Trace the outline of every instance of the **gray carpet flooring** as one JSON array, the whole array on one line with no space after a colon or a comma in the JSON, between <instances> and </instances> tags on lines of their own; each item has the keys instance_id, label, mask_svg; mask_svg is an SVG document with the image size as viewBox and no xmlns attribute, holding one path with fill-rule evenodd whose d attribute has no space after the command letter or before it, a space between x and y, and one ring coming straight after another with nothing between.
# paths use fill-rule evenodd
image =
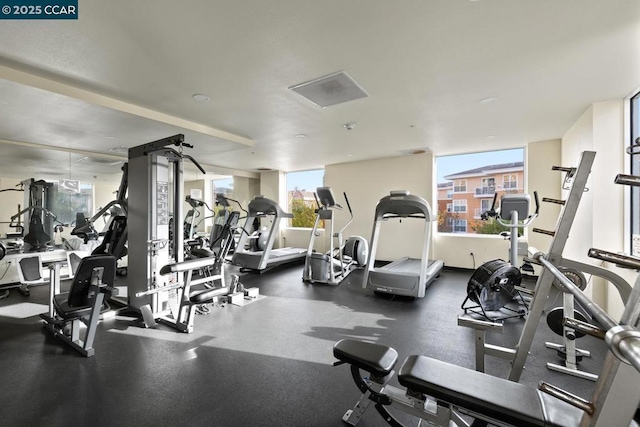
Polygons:
<instances>
[{"instance_id":1,"label":"gray carpet flooring","mask_svg":"<svg viewBox=\"0 0 640 427\"><path fill-rule=\"evenodd\" d=\"M394 347L400 355L400 362L411 354L421 354L473 369L475 361L473 331L456 325L471 271L446 270L428 289L425 298L417 300L381 297L361 288L362 271L354 271L340 286L310 285L301 281L301 264L277 269L262 275L242 276L243 285L258 287L265 298L242 307L230 305L211 307L209 314L196 316L194 334L182 334L162 325L154 330L141 328L138 320L123 315L100 322L95 344L96 354L94 358L84 358L44 331L37 313L46 311L47 286L32 288L28 298L12 290L9 298L0 301L0 354L3 360L0 375L3 426L167 426L171 425L260 426L340 426L343 413L354 404L360 394L351 379L347 365L333 367L332 345L342 338L360 338ZM559 341L559 337L550 331L542 319L521 382L533 386L544 380L587 398L593 390L593 382L549 371L544 363L558 360L553 351L544 348L544 341ZM578 341L579 346L591 350L594 356L580 365L587 371L597 373L605 355L605 345L590 336ZM518 318L506 322L505 333L489 336L488 342L514 347L524 322ZM488 359L487 373L505 378L509 368L507 361ZM363 426L387 425L372 408L362 421Z\"/></svg>"}]
</instances>

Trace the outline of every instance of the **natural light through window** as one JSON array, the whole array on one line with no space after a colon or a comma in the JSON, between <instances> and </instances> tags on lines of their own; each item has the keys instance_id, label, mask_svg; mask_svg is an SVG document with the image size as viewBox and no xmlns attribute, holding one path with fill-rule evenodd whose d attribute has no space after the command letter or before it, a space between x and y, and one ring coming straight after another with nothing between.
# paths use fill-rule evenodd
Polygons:
<instances>
[{"instance_id":1,"label":"natural light through window","mask_svg":"<svg viewBox=\"0 0 640 427\"><path fill-rule=\"evenodd\" d=\"M286 174L287 202L287 211L293 214L290 224L291 227L313 228L315 219L315 210L317 207L314 193L318 187L323 186L324 178L324 169L290 172Z\"/></svg>"},{"instance_id":2,"label":"natural light through window","mask_svg":"<svg viewBox=\"0 0 640 427\"><path fill-rule=\"evenodd\" d=\"M508 229L499 224L492 218L485 220L481 219L482 213L490 209L495 195L497 194L496 209L499 208L500 196L509 193L524 193L524 149L513 149L469 154L437 157L436 161L437 175L437 191L438 233L498 234Z\"/></svg>"}]
</instances>

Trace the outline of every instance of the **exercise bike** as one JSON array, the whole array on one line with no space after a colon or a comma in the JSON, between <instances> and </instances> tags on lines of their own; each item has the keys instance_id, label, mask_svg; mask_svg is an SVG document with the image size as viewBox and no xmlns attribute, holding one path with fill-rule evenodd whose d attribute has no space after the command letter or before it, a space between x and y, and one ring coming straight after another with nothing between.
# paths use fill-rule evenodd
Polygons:
<instances>
[{"instance_id":1,"label":"exercise bike","mask_svg":"<svg viewBox=\"0 0 640 427\"><path fill-rule=\"evenodd\" d=\"M497 192L494 196L491 209L483 213L481 217L484 221L492 217L501 225L509 228L509 233L501 234L510 240L510 250L509 263L499 259L488 261L475 270L468 284L466 297L461 306L465 313L471 312L479 315L490 321L503 320L516 317L524 317L527 313L527 305L522 294L523 290L520 286L522 278L518 262L518 229L528 227L539 214L539 202L537 192L533 191L536 208L534 214L529 214L530 204L530 196L526 194L506 194L501 197L501 208L496 212ZM522 308L518 309L508 308L507 304L514 300L519 301ZM508 310L510 314L503 313L497 316L491 316L486 312L496 312L503 309ZM468 305L469 301L476 304ZM525 218L521 223L519 218Z\"/></svg>"}]
</instances>

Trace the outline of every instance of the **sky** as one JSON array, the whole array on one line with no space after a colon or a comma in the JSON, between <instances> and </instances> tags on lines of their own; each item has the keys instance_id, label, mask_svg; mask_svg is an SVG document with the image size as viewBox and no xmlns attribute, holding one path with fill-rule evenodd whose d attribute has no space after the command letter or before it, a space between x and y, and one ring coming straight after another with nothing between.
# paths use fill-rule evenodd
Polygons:
<instances>
[{"instance_id":1,"label":"sky","mask_svg":"<svg viewBox=\"0 0 640 427\"><path fill-rule=\"evenodd\" d=\"M516 149L477 153L437 157L436 159L437 179L437 183L447 182L443 176L467 170L490 165L497 164L524 161L524 149L520 149Z\"/></svg>"},{"instance_id":2,"label":"sky","mask_svg":"<svg viewBox=\"0 0 640 427\"><path fill-rule=\"evenodd\" d=\"M317 187L323 186L324 170L322 169L317 170L294 172L288 172L286 178L287 188L287 192L293 190L297 187L299 190L303 190L315 192Z\"/></svg>"}]
</instances>

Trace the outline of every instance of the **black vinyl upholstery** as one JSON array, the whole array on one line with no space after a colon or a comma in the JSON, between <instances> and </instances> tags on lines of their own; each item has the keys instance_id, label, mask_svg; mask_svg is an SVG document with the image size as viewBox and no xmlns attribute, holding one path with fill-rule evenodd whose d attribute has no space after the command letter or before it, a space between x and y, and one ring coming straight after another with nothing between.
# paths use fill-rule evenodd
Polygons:
<instances>
[{"instance_id":1,"label":"black vinyl upholstery","mask_svg":"<svg viewBox=\"0 0 640 427\"><path fill-rule=\"evenodd\" d=\"M399 383L411 390L420 392L438 399L516 426L545 426L566 427L578 424L583 412L575 407L531 387L423 356L412 355L406 359L398 375Z\"/></svg>"},{"instance_id":2,"label":"black vinyl upholstery","mask_svg":"<svg viewBox=\"0 0 640 427\"><path fill-rule=\"evenodd\" d=\"M51 241L50 235L45 232L41 217L39 216L42 214L40 211L34 210L31 215L29 226L29 231L24 238L24 242L35 248L38 248L45 245Z\"/></svg>"},{"instance_id":3,"label":"black vinyl upholstery","mask_svg":"<svg viewBox=\"0 0 640 427\"><path fill-rule=\"evenodd\" d=\"M84 316L90 313L93 302L93 296L90 292L94 271L102 271L101 283L111 288L114 287L116 267L116 258L110 255L93 255L84 258L81 260L68 293L59 294L54 297L54 305L58 314L65 319Z\"/></svg>"},{"instance_id":4,"label":"black vinyl upholstery","mask_svg":"<svg viewBox=\"0 0 640 427\"><path fill-rule=\"evenodd\" d=\"M386 376L391 372L396 363L398 358L398 354L395 349L382 345L355 340L349 339L342 339L334 345L333 352L334 356L338 359L378 376Z\"/></svg>"},{"instance_id":5,"label":"black vinyl upholstery","mask_svg":"<svg viewBox=\"0 0 640 427\"><path fill-rule=\"evenodd\" d=\"M113 255L116 259L119 259L127 254L127 249L125 245L126 244L128 235L127 220L127 216L116 216L111 223L108 230L105 235L101 244L93 250L92 255L103 254Z\"/></svg>"}]
</instances>

